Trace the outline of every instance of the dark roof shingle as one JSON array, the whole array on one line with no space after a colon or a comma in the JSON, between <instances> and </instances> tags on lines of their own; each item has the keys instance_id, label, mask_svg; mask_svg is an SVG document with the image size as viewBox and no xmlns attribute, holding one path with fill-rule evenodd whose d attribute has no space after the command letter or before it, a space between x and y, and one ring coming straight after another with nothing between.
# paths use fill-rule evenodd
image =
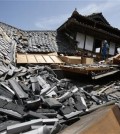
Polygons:
<instances>
[{"instance_id":1,"label":"dark roof shingle","mask_svg":"<svg viewBox=\"0 0 120 134\"><path fill-rule=\"evenodd\" d=\"M27 52L31 53L46 52L44 53L51 52L69 52L73 52L75 51L74 46L71 46L68 41L65 40L64 37L63 37L56 32L58 31L52 31L54 30L48 31L26 31L19 29L16 28L6 24L2 23L0 23L0 28L1 26L10 38L15 40L17 44L17 51L20 52Z\"/></svg>"}]
</instances>

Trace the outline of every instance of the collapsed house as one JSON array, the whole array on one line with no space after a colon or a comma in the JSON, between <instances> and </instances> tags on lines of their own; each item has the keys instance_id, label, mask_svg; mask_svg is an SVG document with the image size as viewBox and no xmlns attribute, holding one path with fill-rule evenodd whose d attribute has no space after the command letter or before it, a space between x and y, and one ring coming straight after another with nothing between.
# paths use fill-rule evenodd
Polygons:
<instances>
[{"instance_id":1,"label":"collapsed house","mask_svg":"<svg viewBox=\"0 0 120 134\"><path fill-rule=\"evenodd\" d=\"M103 13L95 13L91 15L87 16L83 16L80 14L75 10L67 21L63 24L55 31L27 31L19 29L1 22L0 26L12 41L16 42L17 51L18 55L20 53L27 54L25 53L34 54L44 54L56 52L59 54L72 55L76 55L76 51L80 51L80 55L84 56L85 54L89 57L95 57L101 54L102 41L107 40L109 44L109 55L112 56L116 54L118 49L120 45L120 30L116 28L112 27L102 14Z\"/></svg>"},{"instance_id":2,"label":"collapsed house","mask_svg":"<svg viewBox=\"0 0 120 134\"><path fill-rule=\"evenodd\" d=\"M86 74L92 73L95 77L95 72L108 72L112 67L112 71L117 72L119 71L118 66L113 67L112 65L102 64L83 65L80 61L80 57L75 58L76 49L85 54L89 54L88 56L92 58L99 53L101 52L95 51L101 48L102 41L106 39L110 44L109 55L114 55L116 52L116 48L119 47L120 35L120 31L112 27L103 16L101 13L84 16L80 15L77 11L74 11L69 19L55 31L27 31L19 29L1 22L0 25L0 91L0 134L18 134L22 133L25 134L49 134L66 133L69 131L74 134L77 132L81 134L84 133L89 134L87 131L89 127L85 130L84 120L81 124L81 129L78 127L80 122L75 127L73 123L80 120L82 116L87 114L88 117L85 117L87 124L90 124L88 118L93 116L94 120L94 113L90 113L99 108L117 103L118 106L108 107L105 109L111 109L112 119L117 125L119 121L118 114L120 114L119 106L120 96L120 81L113 81L99 86L84 83L77 83L69 79L58 79L56 74L50 66L51 64L55 65L59 65L59 68L75 73L76 70ZM109 110L102 110L102 112L98 111L95 118L104 114L109 113ZM119 134L120 130L119 126L111 126L111 131L116 128L119 131L113 133ZM103 132L98 124L96 131L96 133ZM72 124L76 129L72 131L68 126ZM111 116L106 119L106 115L104 120L108 123ZM68 57L58 56L60 54L68 55ZM94 124L91 128L91 133L93 132ZM103 121L101 124L107 125ZM106 129L106 134L110 132ZM67 60L62 60L67 58Z\"/></svg>"},{"instance_id":3,"label":"collapsed house","mask_svg":"<svg viewBox=\"0 0 120 134\"><path fill-rule=\"evenodd\" d=\"M109 53L109 55L115 55L116 52L118 47L120 47L120 30L116 28L112 27L102 14L103 13L94 13L88 16L83 16L80 14L75 10L72 14L70 18L62 25L57 29L58 32L62 32L61 33L66 35L69 39L70 40L74 42L74 46L79 50L83 50L89 52L91 55L96 54L102 52L100 51L101 49L103 40L107 40L110 46Z\"/></svg>"}]
</instances>

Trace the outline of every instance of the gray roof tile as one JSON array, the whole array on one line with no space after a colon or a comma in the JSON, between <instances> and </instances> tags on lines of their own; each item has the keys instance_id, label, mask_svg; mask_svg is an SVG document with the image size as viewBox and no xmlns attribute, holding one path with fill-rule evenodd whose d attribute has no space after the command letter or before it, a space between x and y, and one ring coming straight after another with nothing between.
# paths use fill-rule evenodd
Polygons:
<instances>
[{"instance_id":1,"label":"gray roof tile","mask_svg":"<svg viewBox=\"0 0 120 134\"><path fill-rule=\"evenodd\" d=\"M65 52L65 51L69 52L73 52L75 51L74 46L71 46L68 41L65 40L65 38L58 34L57 31L24 31L3 23L0 23L0 27L2 27L7 34L12 38L14 38L16 42L18 47L17 46L17 51L20 52L25 52L23 51L28 52Z\"/></svg>"}]
</instances>

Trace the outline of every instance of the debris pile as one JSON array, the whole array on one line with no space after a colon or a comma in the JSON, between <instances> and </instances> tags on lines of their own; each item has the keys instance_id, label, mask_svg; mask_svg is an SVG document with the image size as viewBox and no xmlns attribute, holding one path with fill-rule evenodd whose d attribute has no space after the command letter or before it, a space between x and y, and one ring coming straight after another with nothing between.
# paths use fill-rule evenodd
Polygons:
<instances>
[{"instance_id":1,"label":"debris pile","mask_svg":"<svg viewBox=\"0 0 120 134\"><path fill-rule=\"evenodd\" d=\"M16 45L15 41L10 39L1 27L0 28L0 64L1 66L1 61L3 61L9 63L14 61Z\"/></svg>"},{"instance_id":2,"label":"debris pile","mask_svg":"<svg viewBox=\"0 0 120 134\"><path fill-rule=\"evenodd\" d=\"M74 84L74 82L68 79L63 79L59 80L53 70L48 66L31 66L17 68L10 64L11 68L7 74L2 74L4 79L0 83L0 133L17 134L21 133L26 134L37 134L38 132L42 134L56 134L68 125L69 125L80 119L80 115L81 116L90 112L101 106L117 102L119 102L120 95L119 90L120 92L120 82L109 83L109 85L105 85L105 87L99 88L95 86L91 85L81 86Z\"/></svg>"},{"instance_id":3,"label":"debris pile","mask_svg":"<svg viewBox=\"0 0 120 134\"><path fill-rule=\"evenodd\" d=\"M117 55L113 57L113 64L118 64L119 66L120 62L120 54L117 54Z\"/></svg>"},{"instance_id":4,"label":"debris pile","mask_svg":"<svg viewBox=\"0 0 120 134\"><path fill-rule=\"evenodd\" d=\"M95 25L97 22L92 19L91 23L89 19L87 24L85 18L75 11L74 11L72 15L68 21L70 20L69 24L67 23L64 24L57 29L57 31L24 31L20 29L14 27L0 22L0 134L57 134L66 127L79 120L82 116L87 114L103 106L109 105L117 103L120 108L120 81L114 81L102 86L89 85L78 83L68 79L58 79L54 71L48 66L29 65L30 63L39 64L48 64L55 68L64 70L70 74L75 73L83 74L89 76L95 80L109 75L114 74L120 71L120 54L117 55L104 61L100 61L98 64L93 62L95 57L99 60L100 55L94 55L90 52L93 46L92 43L94 38L88 37L90 36L85 36L85 41L83 37L85 35L78 32L75 36L70 32L73 28L74 33L77 27L81 27L84 34L84 28L89 32L93 26L97 25L99 34L101 29L106 32L106 30L101 24ZM78 45L78 48L82 48L81 45L83 45L87 51L86 52L76 53L76 45ZM101 48L96 48L102 40L94 40L94 47L96 50ZM110 50L114 55L115 48L115 43L110 44ZM82 25L75 22L79 22L78 18L82 18ZM60 56L51 55L52 52L58 53ZM15 64L19 65L24 64L24 66L18 67L14 67ZM85 24L91 26L87 28L83 23L85 19ZM118 38L113 37L115 41L119 42ZM65 27L72 29L70 30L64 30ZM74 56L66 56L69 55L76 55L77 53L78 57ZM66 63L63 64L59 57ZM95 35L97 30L93 30ZM88 47L88 42L92 45ZM105 21L106 24L109 25L109 23ZM106 33L101 36L101 37L105 35L106 38ZM80 54L83 57L79 57ZM104 18L102 15L103 20L104 22ZM75 25L75 29L73 25ZM93 58L89 58L92 56Z\"/></svg>"}]
</instances>

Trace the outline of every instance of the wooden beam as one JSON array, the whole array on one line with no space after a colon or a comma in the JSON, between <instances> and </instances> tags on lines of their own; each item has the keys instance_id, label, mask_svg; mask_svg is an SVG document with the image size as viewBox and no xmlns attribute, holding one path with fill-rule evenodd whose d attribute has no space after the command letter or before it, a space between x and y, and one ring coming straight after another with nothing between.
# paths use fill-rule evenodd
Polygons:
<instances>
[{"instance_id":1,"label":"wooden beam","mask_svg":"<svg viewBox=\"0 0 120 134\"><path fill-rule=\"evenodd\" d=\"M38 63L46 63L46 62L43 57L42 55L36 54L35 56L37 60Z\"/></svg>"},{"instance_id":2,"label":"wooden beam","mask_svg":"<svg viewBox=\"0 0 120 134\"><path fill-rule=\"evenodd\" d=\"M31 54L26 55L27 57L28 63L38 63L36 60L35 56Z\"/></svg>"},{"instance_id":3,"label":"wooden beam","mask_svg":"<svg viewBox=\"0 0 120 134\"><path fill-rule=\"evenodd\" d=\"M62 63L62 61L56 56L50 56L51 58L54 62L55 63Z\"/></svg>"},{"instance_id":4,"label":"wooden beam","mask_svg":"<svg viewBox=\"0 0 120 134\"><path fill-rule=\"evenodd\" d=\"M24 54L17 54L17 63L27 63L28 62L27 59L26 55Z\"/></svg>"},{"instance_id":5,"label":"wooden beam","mask_svg":"<svg viewBox=\"0 0 120 134\"><path fill-rule=\"evenodd\" d=\"M47 55L43 55L44 60L45 58L46 63L54 63L54 61Z\"/></svg>"}]
</instances>

